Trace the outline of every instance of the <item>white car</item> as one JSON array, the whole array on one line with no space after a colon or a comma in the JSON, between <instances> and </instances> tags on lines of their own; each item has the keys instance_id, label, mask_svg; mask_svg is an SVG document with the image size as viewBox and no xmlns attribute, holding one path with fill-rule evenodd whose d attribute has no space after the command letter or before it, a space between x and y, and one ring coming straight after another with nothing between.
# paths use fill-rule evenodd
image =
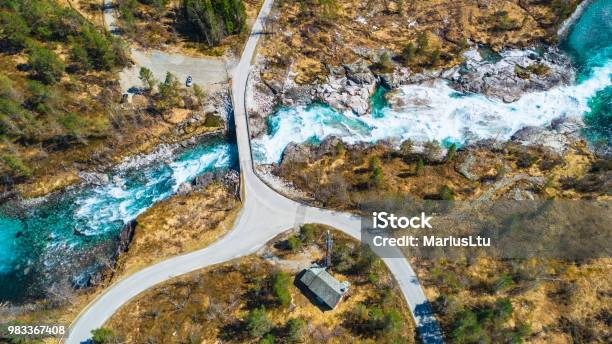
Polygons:
<instances>
[{"instance_id":1,"label":"white car","mask_svg":"<svg viewBox=\"0 0 612 344\"><path fill-rule=\"evenodd\" d=\"M193 84L193 80L191 76L188 76L186 80L186 87L191 87Z\"/></svg>"}]
</instances>

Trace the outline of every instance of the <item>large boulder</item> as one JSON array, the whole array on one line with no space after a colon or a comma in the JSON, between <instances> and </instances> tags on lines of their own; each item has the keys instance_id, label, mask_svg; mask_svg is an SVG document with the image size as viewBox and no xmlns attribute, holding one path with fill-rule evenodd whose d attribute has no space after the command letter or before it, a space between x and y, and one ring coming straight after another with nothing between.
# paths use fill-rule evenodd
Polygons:
<instances>
[{"instance_id":1,"label":"large boulder","mask_svg":"<svg viewBox=\"0 0 612 344\"><path fill-rule=\"evenodd\" d=\"M316 87L314 91L315 97L338 111L350 111L359 116L366 115L369 111L369 105L370 97L376 88L376 82L371 83L357 82L352 79L345 77L338 78L333 76L329 76L326 83Z\"/></svg>"},{"instance_id":2,"label":"large boulder","mask_svg":"<svg viewBox=\"0 0 612 344\"><path fill-rule=\"evenodd\" d=\"M284 162L288 161L300 163L308 163L310 158L311 154L310 148L306 145L294 143L293 142L288 144L284 151L283 150L282 161Z\"/></svg>"},{"instance_id":3,"label":"large boulder","mask_svg":"<svg viewBox=\"0 0 612 344\"><path fill-rule=\"evenodd\" d=\"M369 67L369 63L362 59L360 59L353 63L343 65L345 69L347 78L352 81L358 84L371 84L376 82L376 79Z\"/></svg>"},{"instance_id":4,"label":"large boulder","mask_svg":"<svg viewBox=\"0 0 612 344\"><path fill-rule=\"evenodd\" d=\"M315 159L319 159L323 156L327 154L331 154L335 153L337 148L339 144L343 144L340 138L334 136L330 136L330 137L325 138L317 147L314 155Z\"/></svg>"},{"instance_id":5,"label":"large boulder","mask_svg":"<svg viewBox=\"0 0 612 344\"><path fill-rule=\"evenodd\" d=\"M529 50L509 50L501 53L500 59L496 61L486 60L481 57L477 50L470 50L464 54L465 62L459 67L442 73L443 77L451 81L451 85L456 89L462 92L479 93L508 102L513 102L517 100L525 93L546 90L561 84L569 84L573 79L574 74L569 60L551 48L548 52L539 54Z\"/></svg>"},{"instance_id":6,"label":"large boulder","mask_svg":"<svg viewBox=\"0 0 612 344\"><path fill-rule=\"evenodd\" d=\"M82 182L88 185L100 186L108 184L110 181L110 179L108 175L103 173L91 172L84 172L82 171L77 173Z\"/></svg>"},{"instance_id":7,"label":"large boulder","mask_svg":"<svg viewBox=\"0 0 612 344\"><path fill-rule=\"evenodd\" d=\"M478 151L474 150L467 150L465 154L461 154L455 166L456 170L467 179L473 181L492 179L496 177L498 169L503 162L502 160L493 153L487 150ZM505 168L509 171L509 166Z\"/></svg>"},{"instance_id":8,"label":"large boulder","mask_svg":"<svg viewBox=\"0 0 612 344\"><path fill-rule=\"evenodd\" d=\"M529 126L521 129L512 135L511 140L514 142L525 145L540 145L551 149L556 153L561 154L565 152L570 145L580 139L579 132L584 125L579 118L561 118L553 121L550 125L545 127Z\"/></svg>"},{"instance_id":9,"label":"large boulder","mask_svg":"<svg viewBox=\"0 0 612 344\"><path fill-rule=\"evenodd\" d=\"M119 235L119 238L117 248L117 254L119 254L127 251L132 240L137 226L137 220L132 220L125 224L122 230Z\"/></svg>"}]
</instances>

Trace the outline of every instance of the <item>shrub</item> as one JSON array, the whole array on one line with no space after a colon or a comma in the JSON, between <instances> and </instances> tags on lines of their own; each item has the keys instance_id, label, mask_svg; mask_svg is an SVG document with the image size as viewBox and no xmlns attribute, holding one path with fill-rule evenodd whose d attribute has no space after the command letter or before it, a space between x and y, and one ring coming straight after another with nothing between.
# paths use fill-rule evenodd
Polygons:
<instances>
[{"instance_id":1,"label":"shrub","mask_svg":"<svg viewBox=\"0 0 612 344\"><path fill-rule=\"evenodd\" d=\"M570 16L573 10L572 6L570 5L570 1L566 0L553 0L549 3L555 13L558 21L561 21Z\"/></svg>"},{"instance_id":2,"label":"shrub","mask_svg":"<svg viewBox=\"0 0 612 344\"><path fill-rule=\"evenodd\" d=\"M457 147L455 143L453 143L449 148L446 155L445 160L446 161L448 162L453 161L456 155Z\"/></svg>"},{"instance_id":3,"label":"shrub","mask_svg":"<svg viewBox=\"0 0 612 344\"><path fill-rule=\"evenodd\" d=\"M452 189L446 185L445 185L440 189L439 194L439 196L441 200L449 201L454 199L454 193Z\"/></svg>"},{"instance_id":4,"label":"shrub","mask_svg":"<svg viewBox=\"0 0 612 344\"><path fill-rule=\"evenodd\" d=\"M359 251L359 257L357 263L355 267L358 272L363 273L368 273L373 271L375 264L381 260L368 245L362 245Z\"/></svg>"},{"instance_id":5,"label":"shrub","mask_svg":"<svg viewBox=\"0 0 612 344\"><path fill-rule=\"evenodd\" d=\"M374 72L381 73L389 73L393 72L394 67L390 56L388 52L384 51L379 57L379 60L372 65L371 68Z\"/></svg>"},{"instance_id":6,"label":"shrub","mask_svg":"<svg viewBox=\"0 0 612 344\"><path fill-rule=\"evenodd\" d=\"M2 74L0 74L0 98L15 100L18 97L14 88L14 82L8 77Z\"/></svg>"},{"instance_id":7,"label":"shrub","mask_svg":"<svg viewBox=\"0 0 612 344\"><path fill-rule=\"evenodd\" d=\"M381 163L379 158L374 156L370 158L369 163L369 170L373 172L375 169L380 168Z\"/></svg>"},{"instance_id":8,"label":"shrub","mask_svg":"<svg viewBox=\"0 0 612 344\"><path fill-rule=\"evenodd\" d=\"M501 179L506 175L507 171L505 164L501 163L503 164L498 164L496 167L496 172L495 179L499 180Z\"/></svg>"},{"instance_id":9,"label":"shrub","mask_svg":"<svg viewBox=\"0 0 612 344\"><path fill-rule=\"evenodd\" d=\"M158 85L158 90L159 90L155 104L155 107L158 112L164 112L174 107L178 106L180 99L180 84L177 78L171 72L167 72L164 82Z\"/></svg>"},{"instance_id":10,"label":"shrub","mask_svg":"<svg viewBox=\"0 0 612 344\"><path fill-rule=\"evenodd\" d=\"M397 310L393 309L385 312L384 322L384 326L383 328L385 336L390 337L400 332L402 325L402 318L400 314Z\"/></svg>"},{"instance_id":11,"label":"shrub","mask_svg":"<svg viewBox=\"0 0 612 344\"><path fill-rule=\"evenodd\" d=\"M53 84L58 82L64 73L65 67L57 54L41 45L32 44L29 49L28 63L32 70L34 76L46 84Z\"/></svg>"},{"instance_id":12,"label":"shrub","mask_svg":"<svg viewBox=\"0 0 612 344\"><path fill-rule=\"evenodd\" d=\"M400 56L401 60L404 64L405 65L407 65L413 62L415 58L417 51L417 49L414 44L415 43L409 42L403 49Z\"/></svg>"},{"instance_id":13,"label":"shrub","mask_svg":"<svg viewBox=\"0 0 612 344\"><path fill-rule=\"evenodd\" d=\"M206 96L206 94L203 88L199 85L194 83L193 86L192 90L193 94L197 101L200 106L204 103L204 100Z\"/></svg>"},{"instance_id":14,"label":"shrub","mask_svg":"<svg viewBox=\"0 0 612 344\"><path fill-rule=\"evenodd\" d=\"M436 48L435 50L431 52L430 59L430 66L434 67L438 65L440 61L441 57L441 52L439 48Z\"/></svg>"},{"instance_id":15,"label":"shrub","mask_svg":"<svg viewBox=\"0 0 612 344\"><path fill-rule=\"evenodd\" d=\"M437 160L440 154L441 150L439 142L436 140L432 140L427 142L424 144L424 153L427 159L431 161L433 161Z\"/></svg>"},{"instance_id":16,"label":"shrub","mask_svg":"<svg viewBox=\"0 0 612 344\"><path fill-rule=\"evenodd\" d=\"M272 291L278 303L284 307L288 307L291 302L291 296L289 292L290 279L289 275L283 272L278 272L273 276L272 283Z\"/></svg>"},{"instance_id":17,"label":"shrub","mask_svg":"<svg viewBox=\"0 0 612 344\"><path fill-rule=\"evenodd\" d=\"M276 340L275 336L271 333L269 333L265 335L259 343L260 344L274 344Z\"/></svg>"},{"instance_id":18,"label":"shrub","mask_svg":"<svg viewBox=\"0 0 612 344\"><path fill-rule=\"evenodd\" d=\"M341 141L337 143L335 147L337 157L338 156L344 156L346 152L346 149L343 143Z\"/></svg>"},{"instance_id":19,"label":"shrub","mask_svg":"<svg viewBox=\"0 0 612 344\"><path fill-rule=\"evenodd\" d=\"M517 166L521 168L526 168L530 167L536 162L538 158L535 156L523 151L518 154L517 159Z\"/></svg>"},{"instance_id":20,"label":"shrub","mask_svg":"<svg viewBox=\"0 0 612 344\"><path fill-rule=\"evenodd\" d=\"M222 117L217 116L213 114L207 114L206 117L204 124L204 126L212 128L218 127L222 126L223 122L221 118Z\"/></svg>"},{"instance_id":21,"label":"shrub","mask_svg":"<svg viewBox=\"0 0 612 344\"><path fill-rule=\"evenodd\" d=\"M86 50L83 46L73 39L72 38L70 57L73 62L79 71L87 71L92 69L93 67Z\"/></svg>"},{"instance_id":22,"label":"shrub","mask_svg":"<svg viewBox=\"0 0 612 344\"><path fill-rule=\"evenodd\" d=\"M508 320L511 316L513 312L513 306L508 298L499 299L495 302L493 314L495 321L502 323Z\"/></svg>"},{"instance_id":23,"label":"shrub","mask_svg":"<svg viewBox=\"0 0 612 344\"><path fill-rule=\"evenodd\" d=\"M13 155L4 155L2 158L3 162L15 173L22 176L26 177L30 177L31 176L31 172L30 168L23 163L19 158Z\"/></svg>"},{"instance_id":24,"label":"shrub","mask_svg":"<svg viewBox=\"0 0 612 344\"><path fill-rule=\"evenodd\" d=\"M40 114L47 115L53 113L55 110L55 106L58 101L58 97L53 89L37 81L30 81L28 84L28 88L30 95L26 101L26 105L28 108L37 112Z\"/></svg>"},{"instance_id":25,"label":"shrub","mask_svg":"<svg viewBox=\"0 0 612 344\"><path fill-rule=\"evenodd\" d=\"M303 243L310 244L314 242L315 238L315 230L314 225L310 224L305 224L300 227L300 238Z\"/></svg>"},{"instance_id":26,"label":"shrub","mask_svg":"<svg viewBox=\"0 0 612 344\"><path fill-rule=\"evenodd\" d=\"M290 251L295 252L299 250L301 246L302 242L301 241L297 236L293 235L287 239L287 247Z\"/></svg>"},{"instance_id":27,"label":"shrub","mask_svg":"<svg viewBox=\"0 0 612 344\"><path fill-rule=\"evenodd\" d=\"M9 46L16 49L21 49L25 47L29 35L31 31L30 28L23 18L17 14L9 12L0 12L0 22L2 29L0 33L0 39L8 43Z\"/></svg>"},{"instance_id":28,"label":"shrub","mask_svg":"<svg viewBox=\"0 0 612 344\"><path fill-rule=\"evenodd\" d=\"M530 72L536 75L541 76L548 74L550 72L550 68L546 65L542 63L534 63L536 64L529 65L526 69Z\"/></svg>"},{"instance_id":29,"label":"shrub","mask_svg":"<svg viewBox=\"0 0 612 344\"><path fill-rule=\"evenodd\" d=\"M159 9L163 9L166 5L168 2L168 0L137 0L140 2L146 5L148 5L156 7Z\"/></svg>"},{"instance_id":30,"label":"shrub","mask_svg":"<svg viewBox=\"0 0 612 344\"><path fill-rule=\"evenodd\" d=\"M91 331L93 343L98 344L109 344L116 343L117 339L115 334L112 330L105 328L99 328Z\"/></svg>"},{"instance_id":31,"label":"shrub","mask_svg":"<svg viewBox=\"0 0 612 344\"><path fill-rule=\"evenodd\" d=\"M270 331L272 325L266 315L265 308L261 307L250 310L245 320L246 329L249 334L253 337L257 338L262 336Z\"/></svg>"},{"instance_id":32,"label":"shrub","mask_svg":"<svg viewBox=\"0 0 612 344\"><path fill-rule=\"evenodd\" d=\"M428 33L426 32L420 32L417 37L417 54L424 54L428 48L429 46L429 40Z\"/></svg>"},{"instance_id":33,"label":"shrub","mask_svg":"<svg viewBox=\"0 0 612 344\"><path fill-rule=\"evenodd\" d=\"M372 184L377 187L381 187L384 183L384 175L383 171L381 167L377 167L372 171L371 180Z\"/></svg>"},{"instance_id":34,"label":"shrub","mask_svg":"<svg viewBox=\"0 0 612 344\"><path fill-rule=\"evenodd\" d=\"M287 322L286 329L286 336L287 342L292 343L297 343L302 342L306 334L306 325L304 320L300 318L292 318Z\"/></svg>"},{"instance_id":35,"label":"shrub","mask_svg":"<svg viewBox=\"0 0 612 344\"><path fill-rule=\"evenodd\" d=\"M137 4L136 0L124 0L119 2L117 6L117 10L123 22L122 28L124 32L128 33L129 35L133 35L135 32L136 23L135 14L137 10Z\"/></svg>"},{"instance_id":36,"label":"shrub","mask_svg":"<svg viewBox=\"0 0 612 344\"><path fill-rule=\"evenodd\" d=\"M332 262L335 271L342 273L350 272L354 268L355 260L352 255L350 248L345 245L334 245L332 253Z\"/></svg>"},{"instance_id":37,"label":"shrub","mask_svg":"<svg viewBox=\"0 0 612 344\"><path fill-rule=\"evenodd\" d=\"M95 69L100 70L110 70L114 67L121 67L127 65L129 59L128 58L125 46L118 40L108 35L97 30L94 26L88 24L83 26L79 44L81 44L87 52L87 54Z\"/></svg>"},{"instance_id":38,"label":"shrub","mask_svg":"<svg viewBox=\"0 0 612 344\"><path fill-rule=\"evenodd\" d=\"M482 330L481 326L478 321L477 317L475 313L469 310L465 310L457 313L454 321L450 335L451 339L456 343L461 343L478 342L479 335Z\"/></svg>"},{"instance_id":39,"label":"shrub","mask_svg":"<svg viewBox=\"0 0 612 344\"><path fill-rule=\"evenodd\" d=\"M496 280L493 284L492 290L495 292L503 291L512 287L516 284L515 283L511 277L504 273L501 277Z\"/></svg>"},{"instance_id":40,"label":"shrub","mask_svg":"<svg viewBox=\"0 0 612 344\"><path fill-rule=\"evenodd\" d=\"M511 19L507 11L498 11L493 14L491 20L493 23L493 31L506 31L518 29L520 27L520 23L515 19Z\"/></svg>"}]
</instances>

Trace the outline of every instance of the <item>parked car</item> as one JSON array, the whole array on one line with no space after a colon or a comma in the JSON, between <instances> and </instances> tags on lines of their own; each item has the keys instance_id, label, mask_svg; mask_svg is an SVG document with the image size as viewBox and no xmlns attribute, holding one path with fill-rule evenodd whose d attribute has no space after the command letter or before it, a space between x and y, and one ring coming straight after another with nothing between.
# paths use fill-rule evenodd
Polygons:
<instances>
[{"instance_id":1,"label":"parked car","mask_svg":"<svg viewBox=\"0 0 612 344\"><path fill-rule=\"evenodd\" d=\"M193 84L193 80L191 76L188 76L186 80L186 87L191 87Z\"/></svg>"}]
</instances>

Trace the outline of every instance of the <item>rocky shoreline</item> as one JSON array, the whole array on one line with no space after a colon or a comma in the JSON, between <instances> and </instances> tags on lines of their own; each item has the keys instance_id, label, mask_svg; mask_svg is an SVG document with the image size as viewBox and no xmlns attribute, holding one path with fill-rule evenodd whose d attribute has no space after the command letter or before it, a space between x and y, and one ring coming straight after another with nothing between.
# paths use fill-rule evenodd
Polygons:
<instances>
[{"instance_id":1,"label":"rocky shoreline","mask_svg":"<svg viewBox=\"0 0 612 344\"><path fill-rule=\"evenodd\" d=\"M94 286L102 283L108 273L112 271L120 255L128 250L136 224L135 219L131 219L114 236L100 235L90 236L75 229L74 236L82 238L84 247L73 247L73 243L59 241L51 245L38 242L37 235L18 232L19 237L26 235L34 237L29 239L39 252L36 257L15 268L18 279L28 279L27 284L34 295L51 298L57 294L73 294L74 290ZM159 145L152 152L126 156L119 165L114 165L107 159L102 159L99 165L88 165L89 169L80 168L77 173L77 182L40 197L32 198L24 198L18 193L13 193L2 200L0 206L10 212L5 214L13 218L22 218L30 213L30 209L61 206L62 198L80 189L104 187L112 183L120 184L120 176L123 171L139 170L154 164L170 163L172 158L184 151L203 143L227 139L230 128L228 119L232 112L227 97L218 97L215 105L206 107L199 113L177 123L173 130L173 138ZM178 194L201 190L213 182L218 182L234 192L239 190L239 179L237 171L229 170L215 175L205 174L197 178L192 184L179 186ZM190 129L195 126L204 126L208 115L219 116L221 126L215 130L198 131ZM49 240L53 240L54 234L49 232Z\"/></svg>"},{"instance_id":2,"label":"rocky shoreline","mask_svg":"<svg viewBox=\"0 0 612 344\"><path fill-rule=\"evenodd\" d=\"M267 118L280 106L304 106L317 102L326 104L340 112L351 113L358 116L372 116L370 100L377 88L382 86L389 90L385 96L388 106L397 111L415 104L410 104L398 96L399 87L405 85L430 85L437 82L444 82L461 94L479 94L508 103L516 102L524 93L545 91L558 86L571 84L576 76L569 58L559 51L556 47L535 46L529 49L517 50L508 50L497 53L479 47L475 47L464 52L464 61L457 66L444 70L413 73L407 68L396 65L392 73L381 74L372 72L370 65L365 59L338 67L329 67L329 75L324 83L309 85L299 85L292 78L292 72L288 73L284 80L265 80L265 63L260 56L255 70L251 72L247 92L248 100L249 128L252 139L268 133ZM577 119L559 119L547 127L529 127L515 133L516 141L526 144L541 143L559 152L563 152L573 142L579 138L577 134L583 124Z\"/></svg>"}]
</instances>

